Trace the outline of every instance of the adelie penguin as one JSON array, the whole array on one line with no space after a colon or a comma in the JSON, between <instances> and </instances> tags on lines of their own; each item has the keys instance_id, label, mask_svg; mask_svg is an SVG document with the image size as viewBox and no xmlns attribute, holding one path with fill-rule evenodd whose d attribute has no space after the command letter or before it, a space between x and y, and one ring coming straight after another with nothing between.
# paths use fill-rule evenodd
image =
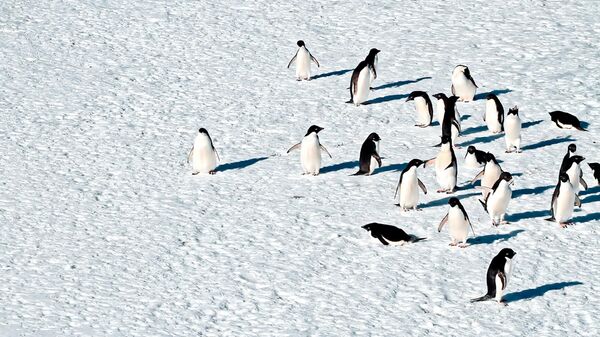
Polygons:
<instances>
[{"instance_id":1,"label":"adelie penguin","mask_svg":"<svg viewBox=\"0 0 600 337\"><path fill-rule=\"evenodd\" d=\"M456 110L456 102L458 98L457 96L453 96L446 98L441 96L444 103L445 110L444 117L441 123L442 136L450 136L453 146L455 146L457 137L461 134L461 128L460 119L457 115Z\"/></svg>"},{"instance_id":2,"label":"adelie penguin","mask_svg":"<svg viewBox=\"0 0 600 337\"><path fill-rule=\"evenodd\" d=\"M486 160L486 153L487 152L476 149L476 147L471 145L467 148L467 152L465 156L465 165L470 168L478 168L485 165L487 161Z\"/></svg>"},{"instance_id":3,"label":"adelie penguin","mask_svg":"<svg viewBox=\"0 0 600 337\"><path fill-rule=\"evenodd\" d=\"M472 101L475 95L476 91L478 87L470 73L469 67L462 65L457 65L453 71L452 76L452 83L451 90L452 94L459 97L461 101L468 102Z\"/></svg>"},{"instance_id":4,"label":"adelie penguin","mask_svg":"<svg viewBox=\"0 0 600 337\"><path fill-rule=\"evenodd\" d=\"M419 188L424 192L422 193L427 194L427 190L424 184L417 176L417 168L425 163L419 159L412 159L401 173L394 197L395 199L399 192L398 206L400 206L404 212L410 209L417 210L417 207L419 199Z\"/></svg>"},{"instance_id":5,"label":"adelie penguin","mask_svg":"<svg viewBox=\"0 0 600 337\"><path fill-rule=\"evenodd\" d=\"M500 133L504 130L504 108L497 96L494 94L489 94L486 99L486 110L484 116L484 120L486 123L489 130L490 131L495 134Z\"/></svg>"},{"instance_id":6,"label":"adelie penguin","mask_svg":"<svg viewBox=\"0 0 600 337\"><path fill-rule=\"evenodd\" d=\"M440 189L436 192L441 193L452 193L456 190L457 176L457 162L453 147L451 138L448 136L442 136L441 141L441 148L436 158L431 159L426 162L426 166L434 165L436 170L436 176Z\"/></svg>"},{"instance_id":7,"label":"adelie penguin","mask_svg":"<svg viewBox=\"0 0 600 337\"><path fill-rule=\"evenodd\" d=\"M353 175L371 175L377 166L381 168L382 162L377 150L379 141L381 140L377 133L371 133L363 143L361 147L359 158L359 171Z\"/></svg>"},{"instance_id":8,"label":"adelie penguin","mask_svg":"<svg viewBox=\"0 0 600 337\"><path fill-rule=\"evenodd\" d=\"M499 164L494 155L488 152L484 157L486 163L483 170L478 173L471 181L472 184L479 179L481 179L482 195L484 201L489 193L490 189L499 178L503 171Z\"/></svg>"},{"instance_id":9,"label":"adelie penguin","mask_svg":"<svg viewBox=\"0 0 600 337\"><path fill-rule=\"evenodd\" d=\"M576 129L582 131L587 131L582 127L580 122L578 118L571 114L565 112L559 111L554 111L549 113L551 119L559 128L566 129Z\"/></svg>"},{"instance_id":10,"label":"adelie penguin","mask_svg":"<svg viewBox=\"0 0 600 337\"><path fill-rule=\"evenodd\" d=\"M407 243L418 242L427 238L420 238L413 235L409 235L403 230L394 226L384 224L376 223L370 223L361 227L370 232L372 237L377 239L384 245L403 245Z\"/></svg>"},{"instance_id":11,"label":"adelie penguin","mask_svg":"<svg viewBox=\"0 0 600 337\"><path fill-rule=\"evenodd\" d=\"M297 43L298 49L296 53L289 63L287 67L288 69L295 60L296 64L296 77L297 81L306 80L310 80L311 76L311 61L315 63L319 68L320 65L316 58L312 55L306 47L304 41L300 40Z\"/></svg>"},{"instance_id":12,"label":"adelie penguin","mask_svg":"<svg viewBox=\"0 0 600 337\"><path fill-rule=\"evenodd\" d=\"M504 121L505 139L507 149L506 152L509 153L513 152L520 153L521 151L520 147L521 143L521 120L518 113L518 107L516 106L509 110Z\"/></svg>"},{"instance_id":13,"label":"adelie penguin","mask_svg":"<svg viewBox=\"0 0 600 337\"><path fill-rule=\"evenodd\" d=\"M581 201L577 195L566 173L561 173L559 177L558 183L554 190L551 202L551 217L545 220L555 222L564 229L571 224L570 221L572 217L574 205L581 207Z\"/></svg>"},{"instance_id":14,"label":"adelie penguin","mask_svg":"<svg viewBox=\"0 0 600 337\"><path fill-rule=\"evenodd\" d=\"M513 259L516 254L511 248L504 248L493 258L488 268L486 275L487 292L484 296L470 300L473 302L477 302L495 299L500 304L506 305L502 298L504 294L510 278L513 269L512 262Z\"/></svg>"},{"instance_id":15,"label":"adelie penguin","mask_svg":"<svg viewBox=\"0 0 600 337\"><path fill-rule=\"evenodd\" d=\"M572 143L568 145L567 152L563 158L559 171L559 176L561 172L566 172L567 168L566 166L568 162L570 157L574 156L577 150L577 147L575 143Z\"/></svg>"},{"instance_id":16,"label":"adelie penguin","mask_svg":"<svg viewBox=\"0 0 600 337\"><path fill-rule=\"evenodd\" d=\"M193 175L196 175L200 173L205 174L216 174L215 170L220 160L219 156L214 146L211 138L208 132L205 128L200 128L199 132L195 138L191 150L189 151L187 161L192 163Z\"/></svg>"},{"instance_id":17,"label":"adelie penguin","mask_svg":"<svg viewBox=\"0 0 600 337\"><path fill-rule=\"evenodd\" d=\"M432 103L427 93L423 91L412 91L406 101L414 101L416 109L417 114L417 118L418 124L415 125L423 128L431 125L433 117L433 108Z\"/></svg>"},{"instance_id":18,"label":"adelie penguin","mask_svg":"<svg viewBox=\"0 0 600 337\"><path fill-rule=\"evenodd\" d=\"M489 215L492 221L492 225L495 226L508 223L504 219L508 205L512 196L512 191L511 186L513 183L513 179L511 174L507 172L503 172L498 180L494 184L484 201L479 200L485 210Z\"/></svg>"},{"instance_id":19,"label":"adelie penguin","mask_svg":"<svg viewBox=\"0 0 600 337\"><path fill-rule=\"evenodd\" d=\"M598 185L600 185L600 163L589 163L589 167L592 169L594 178L596 179Z\"/></svg>"},{"instance_id":20,"label":"adelie penguin","mask_svg":"<svg viewBox=\"0 0 600 337\"><path fill-rule=\"evenodd\" d=\"M584 190L588 188L588 186L586 182L583 178L581 167L581 163L585 158L578 155L574 155L567 159L561 164L561 168L559 174L566 173L568 176L571 184L576 194L580 192L582 186Z\"/></svg>"},{"instance_id":21,"label":"adelie penguin","mask_svg":"<svg viewBox=\"0 0 600 337\"><path fill-rule=\"evenodd\" d=\"M431 96L437 99L436 108L437 120L439 121L440 125L442 124L445 114L446 111L445 106L445 101L449 98L443 93L438 93ZM455 111L455 119L460 123L461 117L460 119L460 114L457 109L455 103L454 107Z\"/></svg>"},{"instance_id":22,"label":"adelie penguin","mask_svg":"<svg viewBox=\"0 0 600 337\"><path fill-rule=\"evenodd\" d=\"M321 167L321 150L328 154L331 159L330 154L324 146L320 144L318 133L324 129L313 124L309 129L301 142L291 147L287 152L288 153L296 149L300 149L301 153L301 164L303 168L304 174L318 175Z\"/></svg>"},{"instance_id":23,"label":"adelie penguin","mask_svg":"<svg viewBox=\"0 0 600 337\"><path fill-rule=\"evenodd\" d=\"M450 237L452 241L451 240L450 246L457 246L461 248L467 247L468 228L471 228L473 234L475 234L469 218L463 206L457 197L451 197L448 202L450 206L448 212L441 221L438 227L438 232L440 232L445 224L448 223Z\"/></svg>"},{"instance_id":24,"label":"adelie penguin","mask_svg":"<svg viewBox=\"0 0 600 337\"><path fill-rule=\"evenodd\" d=\"M352 74L350 86L350 100L346 103L353 103L356 107L367 100L371 86L371 82L377 78L376 66L377 58L377 54L381 51L373 47L369 53L365 60L361 61L355 69Z\"/></svg>"}]
</instances>

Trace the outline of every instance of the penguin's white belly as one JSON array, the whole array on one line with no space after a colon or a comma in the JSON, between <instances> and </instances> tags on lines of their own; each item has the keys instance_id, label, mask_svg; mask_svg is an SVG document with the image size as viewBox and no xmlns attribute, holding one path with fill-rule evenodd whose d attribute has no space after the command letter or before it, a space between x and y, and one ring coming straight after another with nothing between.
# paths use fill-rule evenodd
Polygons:
<instances>
[{"instance_id":1,"label":"penguin's white belly","mask_svg":"<svg viewBox=\"0 0 600 337\"><path fill-rule=\"evenodd\" d=\"M301 146L301 163L305 173L314 174L318 174L320 170L321 164L321 156L320 145L317 137L311 134L311 135L304 137Z\"/></svg>"},{"instance_id":2,"label":"penguin's white belly","mask_svg":"<svg viewBox=\"0 0 600 337\"><path fill-rule=\"evenodd\" d=\"M429 114L429 110L426 102L424 98L420 97L417 97L414 99L417 113L417 116L418 124L423 125L429 125L431 122L431 118Z\"/></svg>"},{"instance_id":3,"label":"penguin's white belly","mask_svg":"<svg viewBox=\"0 0 600 337\"><path fill-rule=\"evenodd\" d=\"M495 183L499 178L502 172L502 171L498 165L492 164L487 164L487 168L486 166L485 171L483 178L482 176L481 185L483 187L492 188ZM482 195L485 197L489 192L490 194L490 190L484 188L482 191Z\"/></svg>"},{"instance_id":4,"label":"penguin's white belly","mask_svg":"<svg viewBox=\"0 0 600 337\"><path fill-rule=\"evenodd\" d=\"M499 133L502 129L502 125L499 123L498 118L498 113L496 107L496 106L493 100L487 100L486 103L486 110L485 114L486 124L489 130L490 131L494 133Z\"/></svg>"},{"instance_id":5,"label":"penguin's white belly","mask_svg":"<svg viewBox=\"0 0 600 337\"><path fill-rule=\"evenodd\" d=\"M400 187L400 198L399 203L401 207L406 208L413 208L417 206L419 198L419 195L417 177L415 170L411 168L410 170L404 173L401 186Z\"/></svg>"},{"instance_id":6,"label":"penguin's white belly","mask_svg":"<svg viewBox=\"0 0 600 337\"><path fill-rule=\"evenodd\" d=\"M497 275L496 274L495 280L495 284L496 290L495 299L497 302L501 302L504 292L503 286L501 278Z\"/></svg>"},{"instance_id":7,"label":"penguin's white belly","mask_svg":"<svg viewBox=\"0 0 600 337\"><path fill-rule=\"evenodd\" d=\"M572 218L573 211L575 199L575 194L573 188L566 183L562 183L559 194L555 204L555 210L554 215L556 220L559 224L569 222Z\"/></svg>"},{"instance_id":8,"label":"penguin's white belly","mask_svg":"<svg viewBox=\"0 0 600 337\"><path fill-rule=\"evenodd\" d=\"M439 99L436 106L437 118L441 126L445 113L445 105L443 100L441 99Z\"/></svg>"},{"instance_id":9,"label":"penguin's white belly","mask_svg":"<svg viewBox=\"0 0 600 337\"><path fill-rule=\"evenodd\" d=\"M366 65L360 72L357 81L353 98L355 104L357 105L362 103L367 100L369 93L370 89L371 77L369 68Z\"/></svg>"},{"instance_id":10,"label":"penguin's white belly","mask_svg":"<svg viewBox=\"0 0 600 337\"><path fill-rule=\"evenodd\" d=\"M457 207L453 207L449 209L448 218L448 222L449 232L451 239L455 242L461 242L466 243L468 235L468 228L469 226L461 210Z\"/></svg>"},{"instance_id":11,"label":"penguin's white belly","mask_svg":"<svg viewBox=\"0 0 600 337\"><path fill-rule=\"evenodd\" d=\"M310 79L311 65L311 60L309 52L304 48L300 48L297 55L296 60L296 77L300 79Z\"/></svg>"},{"instance_id":12,"label":"penguin's white belly","mask_svg":"<svg viewBox=\"0 0 600 337\"><path fill-rule=\"evenodd\" d=\"M456 138L458 137L459 133L459 129L453 123L451 126L451 138L453 146L456 146Z\"/></svg>"},{"instance_id":13,"label":"penguin's white belly","mask_svg":"<svg viewBox=\"0 0 600 337\"><path fill-rule=\"evenodd\" d=\"M581 170L580 166L576 163L573 163L570 169L566 172L569 177L570 182L572 186L574 193L578 193L580 190L580 180Z\"/></svg>"},{"instance_id":14,"label":"penguin's white belly","mask_svg":"<svg viewBox=\"0 0 600 337\"><path fill-rule=\"evenodd\" d=\"M472 101L475 95L476 89L477 89L470 80L468 80L465 76L461 74L460 76L453 77L453 83L454 87L455 95L459 97L465 101Z\"/></svg>"},{"instance_id":15,"label":"penguin's white belly","mask_svg":"<svg viewBox=\"0 0 600 337\"><path fill-rule=\"evenodd\" d=\"M557 121L557 124L561 127L565 129L571 129L574 127L570 124L566 124L562 123L559 121Z\"/></svg>"},{"instance_id":16,"label":"penguin's white belly","mask_svg":"<svg viewBox=\"0 0 600 337\"><path fill-rule=\"evenodd\" d=\"M372 174L375 169L379 167L379 163L377 161L374 157L371 157L370 161L369 174Z\"/></svg>"},{"instance_id":17,"label":"penguin's white belly","mask_svg":"<svg viewBox=\"0 0 600 337\"><path fill-rule=\"evenodd\" d=\"M449 190L454 188L456 184L456 166L452 165L448 168L447 168L452 162L452 155L450 151L440 151L435 161L436 175L437 181L441 188Z\"/></svg>"},{"instance_id":18,"label":"penguin's white belly","mask_svg":"<svg viewBox=\"0 0 600 337\"><path fill-rule=\"evenodd\" d=\"M520 147L521 135L520 136L521 128L521 121L519 117L511 114L511 115L506 116L504 124L506 145L509 147L514 146L518 148Z\"/></svg>"},{"instance_id":19,"label":"penguin's white belly","mask_svg":"<svg viewBox=\"0 0 600 337\"><path fill-rule=\"evenodd\" d=\"M512 196L512 191L509 187L503 184L497 188L496 192L489 196L487 204L487 208L490 215L493 219L502 218L506 212L509 203Z\"/></svg>"},{"instance_id":20,"label":"penguin's white belly","mask_svg":"<svg viewBox=\"0 0 600 337\"><path fill-rule=\"evenodd\" d=\"M204 144L195 144L192 156L192 164L194 172L203 173L208 173L214 170L217 166L217 159L216 152L212 148L209 143Z\"/></svg>"},{"instance_id":21,"label":"penguin's white belly","mask_svg":"<svg viewBox=\"0 0 600 337\"><path fill-rule=\"evenodd\" d=\"M478 162L475 154L467 153L466 157L465 158L465 166L469 167L470 168L478 168L482 166L483 165Z\"/></svg>"}]
</instances>

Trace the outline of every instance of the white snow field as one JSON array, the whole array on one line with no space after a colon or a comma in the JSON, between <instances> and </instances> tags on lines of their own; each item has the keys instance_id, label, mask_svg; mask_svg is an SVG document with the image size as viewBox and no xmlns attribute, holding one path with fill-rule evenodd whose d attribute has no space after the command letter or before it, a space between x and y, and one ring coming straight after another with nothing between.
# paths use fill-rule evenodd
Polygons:
<instances>
[{"instance_id":1,"label":"white snow field","mask_svg":"<svg viewBox=\"0 0 600 337\"><path fill-rule=\"evenodd\" d=\"M23 1L0 1L0 300L0 336L598 336L600 297L600 191L586 163L600 161L598 135L600 116L600 5L599 1L487 0L457 1L223 1ZM476 235L465 249L450 247L447 226L439 234L436 227L446 212L448 195L437 194L434 168L418 170L430 193L421 197L421 211L401 212L393 196L401 170L412 158L429 159L437 155L440 127L417 128L414 103L404 100L413 89L450 94L450 75L456 64L468 65L479 88L476 101L458 104L464 131L456 155L462 159L469 144L496 154L504 169L516 175L507 224L495 228L477 200L480 192L467 182L478 173L459 162L459 196L473 223ZM584 160L584 178L593 187L582 193L583 207L574 211L574 225L564 229L546 219L562 156L573 141ZM523 154L506 154L503 135L492 135L484 126L485 95L495 91L506 109L518 104L523 122ZM486 293L485 274L490 261L504 246L516 250L515 269L506 291L507 307L494 302L468 302ZM369 105L357 107L347 103L351 71L373 46L381 50ZM287 148L301 140L311 123L325 128L319 136L334 158L324 157L320 176L301 176L300 151L286 154ZM216 175L192 175L186 156L200 127L208 129L223 161ZM382 245L360 227L370 221L394 225L428 240L400 247ZM371 176L354 176L361 144L371 131L380 134L383 166ZM301 38L321 65L311 81L296 82L294 69L285 69ZM548 118L552 110L568 111L588 123L588 132L558 129Z\"/></svg>"}]
</instances>

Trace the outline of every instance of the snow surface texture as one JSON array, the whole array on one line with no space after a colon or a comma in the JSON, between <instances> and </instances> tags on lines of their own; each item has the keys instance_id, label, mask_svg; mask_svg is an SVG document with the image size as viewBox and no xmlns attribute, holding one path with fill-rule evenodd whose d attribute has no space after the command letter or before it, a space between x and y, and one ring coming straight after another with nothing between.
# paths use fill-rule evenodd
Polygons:
<instances>
[{"instance_id":1,"label":"snow surface texture","mask_svg":"<svg viewBox=\"0 0 600 337\"><path fill-rule=\"evenodd\" d=\"M0 336L193 336L273 336L576 335L597 336L600 282L599 187L582 194L583 208L574 213L576 225L564 230L546 221L561 158L572 141L584 157L584 177L594 186L587 162L599 161L598 128L600 109L600 7L596 1L401 1L243 1L7 1L0 2L0 148L0 267ZM411 158L429 159L438 152L439 127L416 128L414 102L403 102L412 90L450 93L450 75L456 64L466 64L480 87L475 102L458 104L465 130L456 156L462 158L469 144L496 154L503 168L517 176L506 225L495 229L476 199L480 192L465 182L478 173L459 164L459 195L478 234L465 249L450 247L447 229L438 234L436 228L446 211L449 196L438 194L433 169L418 170L430 193L421 199L422 211L402 213L392 199L400 171ZM507 109L518 103L523 121L523 154L506 154L503 135L490 135L482 120L486 94L494 91ZM493 256L504 246L516 250L516 267L507 290L508 308L489 302L471 304L468 299L485 294L485 272ZM369 105L358 107L346 104L351 71L373 46L382 50ZM302 176L298 151L285 156L286 149L299 141L312 123L325 127L319 136L334 158L323 157L321 176ZM199 127L207 127L223 161L216 175L192 176L185 159ZM429 240L401 247L384 247L360 227L374 221L395 225ZM384 165L371 176L348 176L356 171L360 145L371 131L379 134ZM285 68L301 38L321 64L310 82L296 82L294 70ZM567 110L590 124L588 132L559 130L549 120L548 111Z\"/></svg>"}]
</instances>

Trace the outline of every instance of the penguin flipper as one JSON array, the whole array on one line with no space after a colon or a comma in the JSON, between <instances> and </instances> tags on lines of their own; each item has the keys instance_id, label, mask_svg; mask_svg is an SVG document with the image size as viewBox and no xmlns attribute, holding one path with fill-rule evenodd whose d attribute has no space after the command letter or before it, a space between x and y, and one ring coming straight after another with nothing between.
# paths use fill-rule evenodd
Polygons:
<instances>
[{"instance_id":1,"label":"penguin flipper","mask_svg":"<svg viewBox=\"0 0 600 337\"><path fill-rule=\"evenodd\" d=\"M193 153L194 147L193 145L189 152L187 158L187 163L189 164L190 162L193 158Z\"/></svg>"},{"instance_id":2,"label":"penguin flipper","mask_svg":"<svg viewBox=\"0 0 600 337\"><path fill-rule=\"evenodd\" d=\"M375 152L372 156L377 162L380 168L382 165L382 161L380 156L376 153Z\"/></svg>"},{"instance_id":3,"label":"penguin flipper","mask_svg":"<svg viewBox=\"0 0 600 337\"><path fill-rule=\"evenodd\" d=\"M499 277L501 281L502 285L502 290L504 290L505 289L507 285L507 281L505 273L501 271L500 270L497 274L497 277Z\"/></svg>"},{"instance_id":4,"label":"penguin flipper","mask_svg":"<svg viewBox=\"0 0 600 337\"><path fill-rule=\"evenodd\" d=\"M213 149L216 155L218 162L221 162L221 160L217 150L215 150L217 149L213 147Z\"/></svg>"},{"instance_id":5,"label":"penguin flipper","mask_svg":"<svg viewBox=\"0 0 600 337\"><path fill-rule=\"evenodd\" d=\"M389 245L389 243L383 239L381 235L378 235L377 238L383 245Z\"/></svg>"},{"instance_id":6,"label":"penguin flipper","mask_svg":"<svg viewBox=\"0 0 600 337\"><path fill-rule=\"evenodd\" d=\"M289 68L294 61L296 60L298 51L296 53L290 61L287 66L288 70Z\"/></svg>"},{"instance_id":7,"label":"penguin flipper","mask_svg":"<svg viewBox=\"0 0 600 337\"><path fill-rule=\"evenodd\" d=\"M588 189L588 185L585 181L581 175L580 177L580 183L584 188L586 190Z\"/></svg>"},{"instance_id":8,"label":"penguin flipper","mask_svg":"<svg viewBox=\"0 0 600 337\"><path fill-rule=\"evenodd\" d=\"M451 87L451 92L454 97L455 95L455 91L454 84L452 84Z\"/></svg>"},{"instance_id":9,"label":"penguin flipper","mask_svg":"<svg viewBox=\"0 0 600 337\"><path fill-rule=\"evenodd\" d=\"M577 206L581 208L582 202L580 198L576 193L575 196L575 206Z\"/></svg>"},{"instance_id":10,"label":"penguin flipper","mask_svg":"<svg viewBox=\"0 0 600 337\"><path fill-rule=\"evenodd\" d=\"M320 65L316 58L311 54L310 55L311 59L320 69Z\"/></svg>"},{"instance_id":11,"label":"penguin flipper","mask_svg":"<svg viewBox=\"0 0 600 337\"><path fill-rule=\"evenodd\" d=\"M476 181L478 180L484 175L485 169L481 171L471 180L471 184L472 184Z\"/></svg>"},{"instance_id":12,"label":"penguin flipper","mask_svg":"<svg viewBox=\"0 0 600 337\"><path fill-rule=\"evenodd\" d=\"M448 221L449 213L447 213L441 221L438 227L438 232L442 232L441 231L443 227Z\"/></svg>"},{"instance_id":13,"label":"penguin flipper","mask_svg":"<svg viewBox=\"0 0 600 337\"><path fill-rule=\"evenodd\" d=\"M329 156L331 158L332 158L331 154L329 152L324 146L320 144L320 146L321 150L325 151Z\"/></svg>"},{"instance_id":14,"label":"penguin flipper","mask_svg":"<svg viewBox=\"0 0 600 337\"><path fill-rule=\"evenodd\" d=\"M421 180L417 178L417 181L419 186L422 190L424 194L427 194L427 190L425 186Z\"/></svg>"},{"instance_id":15,"label":"penguin flipper","mask_svg":"<svg viewBox=\"0 0 600 337\"><path fill-rule=\"evenodd\" d=\"M301 143L301 142L294 145L289 149L288 149L286 153L289 153L294 150L302 148L301 147Z\"/></svg>"}]
</instances>

